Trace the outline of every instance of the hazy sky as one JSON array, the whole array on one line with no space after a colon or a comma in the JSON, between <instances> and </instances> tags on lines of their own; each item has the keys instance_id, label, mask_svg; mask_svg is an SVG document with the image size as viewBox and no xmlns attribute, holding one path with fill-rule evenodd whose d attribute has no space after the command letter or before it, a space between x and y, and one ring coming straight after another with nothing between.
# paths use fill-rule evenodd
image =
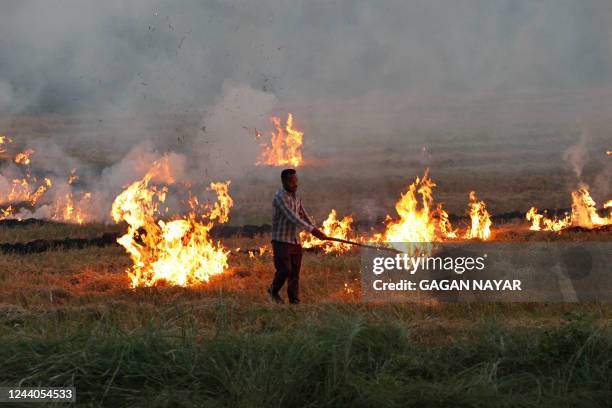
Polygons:
<instances>
[{"instance_id":1,"label":"hazy sky","mask_svg":"<svg viewBox=\"0 0 612 408\"><path fill-rule=\"evenodd\" d=\"M0 5L0 112L116 109L203 107L219 98L225 81L262 91L282 100L358 97L372 92L435 95L451 92L507 92L525 89L534 90L591 88L605 85L611 80L612 54L612 3L608 0L389 0L381 1L349 0L171 1L149 0L4 0Z\"/></svg>"}]
</instances>

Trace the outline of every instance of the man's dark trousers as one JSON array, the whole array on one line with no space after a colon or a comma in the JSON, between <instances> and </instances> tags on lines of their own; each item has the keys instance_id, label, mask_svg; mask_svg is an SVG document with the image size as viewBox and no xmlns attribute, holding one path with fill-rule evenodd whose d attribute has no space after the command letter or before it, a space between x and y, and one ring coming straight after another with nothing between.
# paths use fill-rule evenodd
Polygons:
<instances>
[{"instance_id":1,"label":"man's dark trousers","mask_svg":"<svg viewBox=\"0 0 612 408\"><path fill-rule=\"evenodd\" d=\"M273 293L278 293L282 287L286 280L288 280L287 292L290 303L299 303L299 276L301 265L302 253L302 249L300 245L276 241L272 241L274 265L276 270L271 289Z\"/></svg>"}]
</instances>

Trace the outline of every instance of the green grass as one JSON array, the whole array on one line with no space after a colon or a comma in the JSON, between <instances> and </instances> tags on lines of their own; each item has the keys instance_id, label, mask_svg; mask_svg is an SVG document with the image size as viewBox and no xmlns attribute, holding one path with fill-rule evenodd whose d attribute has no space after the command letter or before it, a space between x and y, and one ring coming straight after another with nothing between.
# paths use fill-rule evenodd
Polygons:
<instances>
[{"instance_id":1,"label":"green grass","mask_svg":"<svg viewBox=\"0 0 612 408\"><path fill-rule=\"evenodd\" d=\"M0 351L0 384L5 385L76 385L79 406L269 407L273 406L298 407L515 406L607 406L612 394L612 333L607 325L590 313L569 313L556 324L515 326L508 323L492 310L502 311L511 307L494 305L482 307L485 316L437 338L434 331L424 338L422 331L428 324L421 314L443 317L446 312L417 306L334 306L293 308L255 305L246 308L220 298L213 302L158 308L140 307L141 315L133 316L137 308L132 305L120 304L94 309L57 310L42 314L25 314L20 317L5 318ZM415 321L399 312L419 311ZM466 305L448 305L450 309L466 310Z\"/></svg>"}]
</instances>

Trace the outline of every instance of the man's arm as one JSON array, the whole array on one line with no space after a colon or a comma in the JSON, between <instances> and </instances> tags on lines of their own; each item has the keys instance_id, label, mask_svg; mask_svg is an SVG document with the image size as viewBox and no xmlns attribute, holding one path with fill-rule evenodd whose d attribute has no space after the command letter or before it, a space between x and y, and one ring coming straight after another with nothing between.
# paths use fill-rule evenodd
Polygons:
<instances>
[{"instance_id":1,"label":"man's arm","mask_svg":"<svg viewBox=\"0 0 612 408\"><path fill-rule=\"evenodd\" d=\"M309 222L310 224L315 225L314 219L308 214L302 204L301 200L300 199L299 207L299 211L302 218L303 219Z\"/></svg>"},{"instance_id":2,"label":"man's arm","mask_svg":"<svg viewBox=\"0 0 612 408\"><path fill-rule=\"evenodd\" d=\"M299 205L299 209L298 209L301 217L309 222L313 225L315 224L313 219L312 218L305 210L302 204L301 200L300 199ZM315 227L314 229L310 231L312 235L321 240L325 240L328 238L327 235L317 228Z\"/></svg>"},{"instance_id":3,"label":"man's arm","mask_svg":"<svg viewBox=\"0 0 612 408\"><path fill-rule=\"evenodd\" d=\"M296 214L290 207L285 198L280 195L276 195L274 198L274 203L290 221L296 225L301 227L312 233L315 228L315 226L308 222L302 219L299 214Z\"/></svg>"}]
</instances>

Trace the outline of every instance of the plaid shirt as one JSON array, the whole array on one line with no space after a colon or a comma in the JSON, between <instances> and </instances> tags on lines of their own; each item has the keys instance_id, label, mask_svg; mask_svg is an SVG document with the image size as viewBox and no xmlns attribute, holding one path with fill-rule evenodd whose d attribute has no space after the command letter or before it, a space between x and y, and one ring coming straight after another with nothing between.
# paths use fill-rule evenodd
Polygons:
<instances>
[{"instance_id":1,"label":"plaid shirt","mask_svg":"<svg viewBox=\"0 0 612 408\"><path fill-rule=\"evenodd\" d=\"M315 228L313 219L307 214L302 205L301 200L296 194L287 192L284 188L280 188L275 194L273 200L272 238L272 240L300 245L298 230L305 229L310 232Z\"/></svg>"}]
</instances>

